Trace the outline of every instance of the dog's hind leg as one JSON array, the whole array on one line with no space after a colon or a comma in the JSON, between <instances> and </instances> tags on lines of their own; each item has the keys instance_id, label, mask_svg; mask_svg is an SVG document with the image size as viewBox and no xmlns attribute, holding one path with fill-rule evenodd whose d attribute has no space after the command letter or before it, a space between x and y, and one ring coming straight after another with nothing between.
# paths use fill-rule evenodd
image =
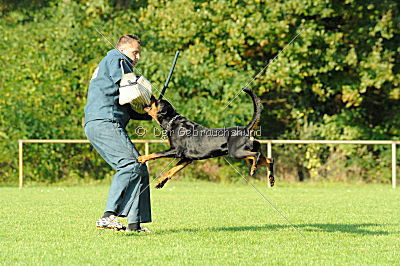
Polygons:
<instances>
[{"instance_id":1,"label":"dog's hind leg","mask_svg":"<svg viewBox=\"0 0 400 266\"><path fill-rule=\"evenodd\" d=\"M250 171L250 175L253 176L255 172L256 168L259 163L259 159L262 155L259 149L261 145L256 141L251 140L250 138L246 138L238 134L238 136L231 136L228 140L228 155L235 159L244 159L247 161L252 160L251 170Z\"/></svg>"},{"instance_id":2,"label":"dog's hind leg","mask_svg":"<svg viewBox=\"0 0 400 266\"><path fill-rule=\"evenodd\" d=\"M250 175L253 176L255 172L257 165L259 161L260 156L262 156L261 153L259 153L254 156L250 156L243 158L247 163L251 164L251 166Z\"/></svg>"},{"instance_id":3,"label":"dog's hind leg","mask_svg":"<svg viewBox=\"0 0 400 266\"><path fill-rule=\"evenodd\" d=\"M252 176L254 175L256 168L259 163L259 159L262 154L260 153L262 152L241 151L239 152L236 151L234 152L229 152L229 154L232 158L239 159L243 159L247 161L249 164L250 160L252 160L250 174Z\"/></svg>"},{"instance_id":4,"label":"dog's hind leg","mask_svg":"<svg viewBox=\"0 0 400 266\"><path fill-rule=\"evenodd\" d=\"M157 183L155 187L156 188L158 189L163 187L167 181L173 177L174 175L192 162L191 160L183 159L179 161L176 166L169 170L164 177L161 178Z\"/></svg>"},{"instance_id":5,"label":"dog's hind leg","mask_svg":"<svg viewBox=\"0 0 400 266\"><path fill-rule=\"evenodd\" d=\"M252 165L253 163L252 164L253 159L251 158L244 158L244 160L245 160L247 164Z\"/></svg>"},{"instance_id":6,"label":"dog's hind leg","mask_svg":"<svg viewBox=\"0 0 400 266\"><path fill-rule=\"evenodd\" d=\"M263 156L261 156L259 161L259 165L263 165L267 166L267 175L269 179L269 184L272 188L273 187L275 182L274 175L274 159L272 158L266 158Z\"/></svg>"}]
</instances>

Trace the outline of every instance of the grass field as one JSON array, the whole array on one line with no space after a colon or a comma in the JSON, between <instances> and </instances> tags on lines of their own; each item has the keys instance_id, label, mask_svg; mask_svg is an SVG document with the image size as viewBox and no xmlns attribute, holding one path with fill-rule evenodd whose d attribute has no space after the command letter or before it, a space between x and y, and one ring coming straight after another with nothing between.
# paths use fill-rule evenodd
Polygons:
<instances>
[{"instance_id":1,"label":"grass field","mask_svg":"<svg viewBox=\"0 0 400 266\"><path fill-rule=\"evenodd\" d=\"M98 264L139 265L162 264L306 264L323 265L342 264L400 264L400 189L394 190L389 185L303 184L286 184L278 183L276 188L268 189L260 183L254 183L301 231L305 237L299 234L247 184L218 184L196 181L172 181L161 190L152 190L153 223L147 225L154 233L149 235L96 230L94 224L102 212L109 186L55 187L34 187L21 189L0 187L1 214L0 233L0 264Z\"/></svg>"}]
</instances>

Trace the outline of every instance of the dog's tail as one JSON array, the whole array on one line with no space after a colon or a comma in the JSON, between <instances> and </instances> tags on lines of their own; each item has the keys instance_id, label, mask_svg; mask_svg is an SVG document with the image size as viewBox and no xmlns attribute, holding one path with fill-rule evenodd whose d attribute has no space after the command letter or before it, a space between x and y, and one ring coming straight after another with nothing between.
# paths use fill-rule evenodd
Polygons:
<instances>
[{"instance_id":1,"label":"dog's tail","mask_svg":"<svg viewBox=\"0 0 400 266\"><path fill-rule=\"evenodd\" d=\"M260 100L258 96L252 90L247 88L243 88L243 91L247 93L252 98L254 109L254 111L252 119L248 125L247 124L246 129L251 131L252 130L257 126L260 120L260 118L261 112L263 108Z\"/></svg>"}]
</instances>

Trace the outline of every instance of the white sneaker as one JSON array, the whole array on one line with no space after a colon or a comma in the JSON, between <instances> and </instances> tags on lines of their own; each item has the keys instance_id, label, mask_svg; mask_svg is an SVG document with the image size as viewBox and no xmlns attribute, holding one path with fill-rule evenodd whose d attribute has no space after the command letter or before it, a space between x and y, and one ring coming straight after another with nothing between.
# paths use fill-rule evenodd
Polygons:
<instances>
[{"instance_id":1,"label":"white sneaker","mask_svg":"<svg viewBox=\"0 0 400 266\"><path fill-rule=\"evenodd\" d=\"M111 216L104 218L100 218L100 219L96 221L96 225L97 229L103 230L104 229L111 229L117 231L122 231L126 230L126 226L118 222L118 220L116 216L112 215Z\"/></svg>"}]
</instances>

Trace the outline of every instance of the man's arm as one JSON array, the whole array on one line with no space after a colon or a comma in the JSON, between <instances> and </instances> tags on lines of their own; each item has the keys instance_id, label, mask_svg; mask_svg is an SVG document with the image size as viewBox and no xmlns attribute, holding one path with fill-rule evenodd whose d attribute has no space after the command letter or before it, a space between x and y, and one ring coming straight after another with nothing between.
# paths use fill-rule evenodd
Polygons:
<instances>
[{"instance_id":1,"label":"man's arm","mask_svg":"<svg viewBox=\"0 0 400 266\"><path fill-rule=\"evenodd\" d=\"M113 81L115 83L119 86L122 76L122 71L119 59L112 59L110 63L110 77ZM141 114L133 110L131 106L128 104L129 105L128 112L131 119L136 120L151 120L152 118L151 116L146 113L145 114ZM124 63L122 64L125 70L126 65L126 62L122 62ZM128 70L132 71L131 69Z\"/></svg>"},{"instance_id":2,"label":"man's arm","mask_svg":"<svg viewBox=\"0 0 400 266\"><path fill-rule=\"evenodd\" d=\"M119 83L122 77L122 72L119 60L118 58L112 58L109 62L109 74L111 79L114 83L119 85Z\"/></svg>"},{"instance_id":3,"label":"man's arm","mask_svg":"<svg viewBox=\"0 0 400 266\"><path fill-rule=\"evenodd\" d=\"M132 109L132 108L129 104L129 108L128 110L130 118L134 120L152 120L152 117L148 114L146 113L142 114L138 113Z\"/></svg>"}]
</instances>

